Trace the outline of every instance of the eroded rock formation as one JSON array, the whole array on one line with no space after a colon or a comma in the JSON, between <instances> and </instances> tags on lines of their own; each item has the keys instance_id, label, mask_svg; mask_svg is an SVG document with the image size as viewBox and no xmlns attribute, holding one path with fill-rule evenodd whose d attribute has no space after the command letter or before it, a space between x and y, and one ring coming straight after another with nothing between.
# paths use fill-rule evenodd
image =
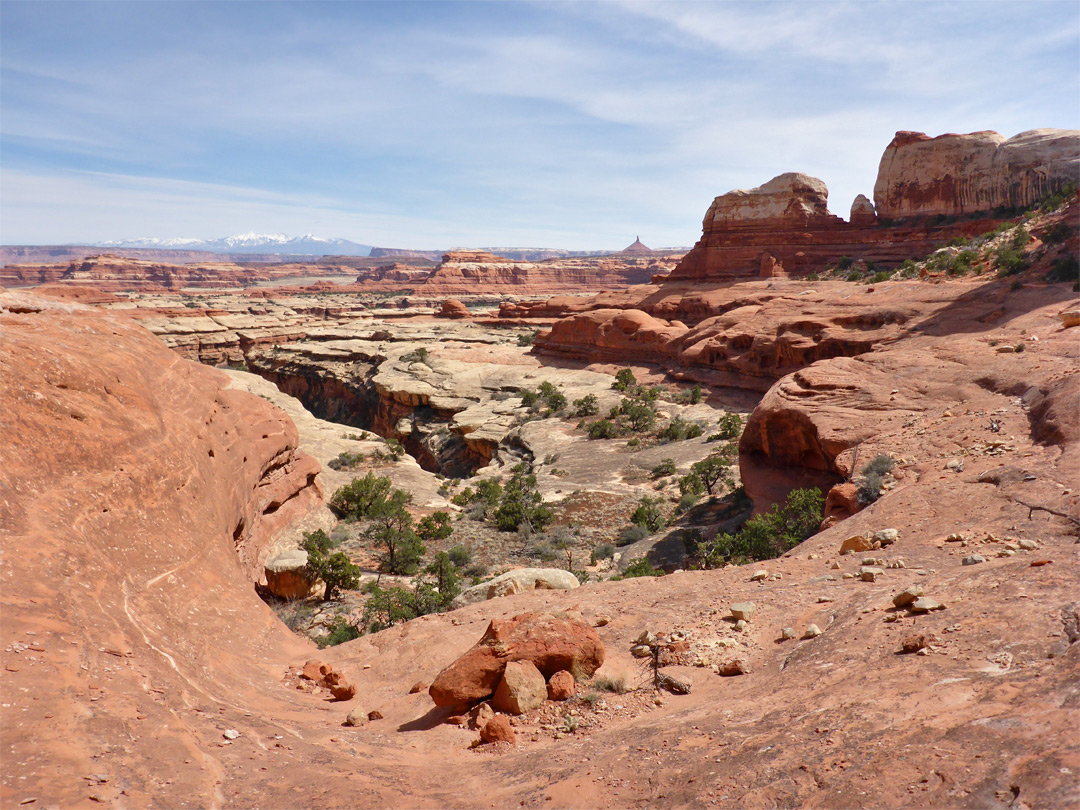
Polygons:
<instances>
[{"instance_id":1,"label":"eroded rock formation","mask_svg":"<svg viewBox=\"0 0 1080 810\"><path fill-rule=\"evenodd\" d=\"M874 191L875 203L879 217L896 219L916 217L951 216L991 211L997 208L1022 208L1030 206L1070 184L1075 186L1080 175L1080 130L1037 129L1024 132L1008 139L992 130L959 135L950 133L932 138L921 132L899 131L882 156Z\"/></svg>"}]
</instances>

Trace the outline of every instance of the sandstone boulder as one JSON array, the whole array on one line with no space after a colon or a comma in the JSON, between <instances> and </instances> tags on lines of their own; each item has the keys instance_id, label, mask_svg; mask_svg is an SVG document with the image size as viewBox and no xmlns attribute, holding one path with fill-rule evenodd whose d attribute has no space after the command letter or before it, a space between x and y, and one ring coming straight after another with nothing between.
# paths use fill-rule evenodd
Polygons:
<instances>
[{"instance_id":1,"label":"sandstone boulder","mask_svg":"<svg viewBox=\"0 0 1080 810\"><path fill-rule=\"evenodd\" d=\"M307 552L297 548L283 551L265 565L265 573L268 590L277 597L284 599L302 599L310 594L315 584L305 574L308 560Z\"/></svg>"},{"instance_id":2,"label":"sandstone boulder","mask_svg":"<svg viewBox=\"0 0 1080 810\"><path fill-rule=\"evenodd\" d=\"M503 742L514 745L516 737L515 732L507 716L503 715L496 715L484 725L480 732L480 738L483 743L498 743Z\"/></svg>"},{"instance_id":3,"label":"sandstone boulder","mask_svg":"<svg viewBox=\"0 0 1080 810\"><path fill-rule=\"evenodd\" d=\"M552 675L547 685L548 699L555 701L564 701L575 695L576 690L576 683L573 676L569 671L562 670Z\"/></svg>"},{"instance_id":4,"label":"sandstone boulder","mask_svg":"<svg viewBox=\"0 0 1080 810\"><path fill-rule=\"evenodd\" d=\"M571 589L579 587L580 583L572 573L563 569L545 568L524 568L507 572L489 581L466 589L451 602L451 610L478 602L527 590L544 589Z\"/></svg>"},{"instance_id":5,"label":"sandstone boulder","mask_svg":"<svg viewBox=\"0 0 1080 810\"><path fill-rule=\"evenodd\" d=\"M540 706L547 699L547 685L543 676L531 661L512 661L507 664L492 699L492 705L495 710L509 714L520 715Z\"/></svg>"},{"instance_id":6,"label":"sandstone boulder","mask_svg":"<svg viewBox=\"0 0 1080 810\"><path fill-rule=\"evenodd\" d=\"M605 655L604 647L595 631L581 619L567 614L541 614L525 613L506 620L493 620L478 644L438 674L428 691L437 706L463 705L487 698L494 693L508 662L515 661L530 661L546 679L560 670L568 670L579 678L588 678L602 665Z\"/></svg>"},{"instance_id":7,"label":"sandstone boulder","mask_svg":"<svg viewBox=\"0 0 1080 810\"><path fill-rule=\"evenodd\" d=\"M466 306L460 301L456 299L445 299L442 304L439 312L438 317L457 319L469 317L470 313Z\"/></svg>"},{"instance_id":8,"label":"sandstone boulder","mask_svg":"<svg viewBox=\"0 0 1080 810\"><path fill-rule=\"evenodd\" d=\"M864 194L858 194L853 202L850 211L849 222L852 225L865 226L872 226L877 224L877 216L872 202Z\"/></svg>"}]
</instances>

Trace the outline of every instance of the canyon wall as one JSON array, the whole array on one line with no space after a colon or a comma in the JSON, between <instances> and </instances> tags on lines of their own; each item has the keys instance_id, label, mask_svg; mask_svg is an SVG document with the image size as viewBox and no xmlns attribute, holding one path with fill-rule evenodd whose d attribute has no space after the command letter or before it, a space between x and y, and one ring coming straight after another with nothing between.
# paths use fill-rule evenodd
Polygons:
<instances>
[{"instance_id":1,"label":"canyon wall","mask_svg":"<svg viewBox=\"0 0 1080 810\"><path fill-rule=\"evenodd\" d=\"M899 131L882 156L874 191L875 206L879 217L895 219L932 216L951 216L1029 207L1070 184L1075 187L1080 177L1080 130L1035 129L1007 139L992 130L965 134L946 134L932 138L920 132Z\"/></svg>"},{"instance_id":2,"label":"canyon wall","mask_svg":"<svg viewBox=\"0 0 1080 810\"><path fill-rule=\"evenodd\" d=\"M848 223L827 211L828 191L822 180L798 173L783 174L751 190L735 190L717 197L706 212L701 239L672 272L671 279L703 281L730 281L818 272L845 256L894 267L907 259L922 257L954 237L968 237L994 228L1006 209L1029 207L1080 178L1080 131L1043 129L1026 132L1007 140L995 132L929 137L922 133L898 132L881 159L873 204L862 194L855 198ZM938 221L963 216L962 220Z\"/></svg>"}]
</instances>

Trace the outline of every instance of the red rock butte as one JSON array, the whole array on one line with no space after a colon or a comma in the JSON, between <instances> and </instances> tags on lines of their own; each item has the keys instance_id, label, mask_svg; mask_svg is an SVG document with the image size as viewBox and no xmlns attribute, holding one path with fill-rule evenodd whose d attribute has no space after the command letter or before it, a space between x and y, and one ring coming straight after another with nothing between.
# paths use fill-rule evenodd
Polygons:
<instances>
[{"instance_id":1,"label":"red rock butte","mask_svg":"<svg viewBox=\"0 0 1080 810\"><path fill-rule=\"evenodd\" d=\"M1080 172L1080 130L1038 129L1007 139L993 131L931 138L922 133L899 132L882 155L874 190L875 204L860 194L852 204L850 222L828 213L828 191L824 181L799 173L785 173L754 189L732 191L715 198L704 217L702 237L671 274L671 279L730 281L762 276L763 254L768 253L788 274L803 275L823 270L842 256L871 261L892 268L907 259L926 255L939 243L989 230L1004 211L1031 206L1050 194L1075 185Z\"/></svg>"}]
</instances>

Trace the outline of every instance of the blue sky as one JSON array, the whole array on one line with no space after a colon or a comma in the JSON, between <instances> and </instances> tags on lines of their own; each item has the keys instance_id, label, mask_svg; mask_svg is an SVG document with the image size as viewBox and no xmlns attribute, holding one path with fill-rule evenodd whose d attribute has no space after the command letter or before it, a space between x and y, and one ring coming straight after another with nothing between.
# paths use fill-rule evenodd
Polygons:
<instances>
[{"instance_id":1,"label":"blue sky","mask_svg":"<svg viewBox=\"0 0 1080 810\"><path fill-rule=\"evenodd\" d=\"M638 235L650 246L692 245L711 198L728 190L756 186L785 171L809 172L829 184L831 210L845 217L856 193L871 195L880 155L897 129L940 133L994 129L1008 136L1037 127L1080 128L1080 5L1073 0L929 2L603 2L597 3L457 2L2 2L0 6L0 242L41 244L149 237L213 238L246 231L333 236L390 247L511 246L620 249Z\"/></svg>"}]
</instances>

